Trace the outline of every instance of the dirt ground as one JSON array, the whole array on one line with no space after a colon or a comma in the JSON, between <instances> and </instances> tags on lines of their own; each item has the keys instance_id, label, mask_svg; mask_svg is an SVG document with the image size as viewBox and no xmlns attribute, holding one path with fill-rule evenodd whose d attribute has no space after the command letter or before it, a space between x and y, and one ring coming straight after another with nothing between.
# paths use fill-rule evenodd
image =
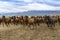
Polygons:
<instances>
[{"instance_id":1,"label":"dirt ground","mask_svg":"<svg viewBox=\"0 0 60 40\"><path fill-rule=\"evenodd\" d=\"M30 29L28 26L18 25L11 25L8 27L7 28L5 24L4 28L1 24L0 27L0 40L60 40L60 27L57 23L54 29L53 30L48 28L45 24L41 24L40 26L37 26L37 29L31 30Z\"/></svg>"}]
</instances>

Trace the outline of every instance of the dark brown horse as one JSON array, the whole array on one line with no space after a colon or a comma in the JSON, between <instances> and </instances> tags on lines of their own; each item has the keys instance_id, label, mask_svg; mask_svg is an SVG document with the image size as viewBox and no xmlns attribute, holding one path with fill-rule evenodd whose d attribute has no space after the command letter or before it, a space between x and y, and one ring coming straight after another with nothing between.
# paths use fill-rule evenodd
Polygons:
<instances>
[{"instance_id":1,"label":"dark brown horse","mask_svg":"<svg viewBox=\"0 0 60 40\"><path fill-rule=\"evenodd\" d=\"M24 22L24 25L28 25L28 19L29 17L28 16L24 16L23 18Z\"/></svg>"}]
</instances>

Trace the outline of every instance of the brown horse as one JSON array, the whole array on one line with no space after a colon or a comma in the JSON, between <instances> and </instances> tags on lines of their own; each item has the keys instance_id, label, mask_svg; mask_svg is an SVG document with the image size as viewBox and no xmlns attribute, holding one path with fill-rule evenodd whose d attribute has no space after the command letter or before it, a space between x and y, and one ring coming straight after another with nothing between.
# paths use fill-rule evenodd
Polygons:
<instances>
[{"instance_id":1,"label":"brown horse","mask_svg":"<svg viewBox=\"0 0 60 40\"><path fill-rule=\"evenodd\" d=\"M34 29L35 23L34 25L35 21L34 18L28 18L28 24L31 30L32 29ZM31 28L31 27L32 27L33 28Z\"/></svg>"},{"instance_id":2,"label":"brown horse","mask_svg":"<svg viewBox=\"0 0 60 40\"><path fill-rule=\"evenodd\" d=\"M6 16L2 16L3 27L5 23L6 25L7 27L11 21L11 19L9 18L4 17Z\"/></svg>"},{"instance_id":3,"label":"brown horse","mask_svg":"<svg viewBox=\"0 0 60 40\"><path fill-rule=\"evenodd\" d=\"M42 23L43 23L43 19L42 16L37 16L36 18L35 16L35 21L38 26Z\"/></svg>"},{"instance_id":4,"label":"brown horse","mask_svg":"<svg viewBox=\"0 0 60 40\"><path fill-rule=\"evenodd\" d=\"M58 22L60 26L60 16L58 16Z\"/></svg>"},{"instance_id":5,"label":"brown horse","mask_svg":"<svg viewBox=\"0 0 60 40\"><path fill-rule=\"evenodd\" d=\"M19 23L19 17L17 16L12 16L11 19L11 23L12 23L16 25Z\"/></svg>"}]
</instances>

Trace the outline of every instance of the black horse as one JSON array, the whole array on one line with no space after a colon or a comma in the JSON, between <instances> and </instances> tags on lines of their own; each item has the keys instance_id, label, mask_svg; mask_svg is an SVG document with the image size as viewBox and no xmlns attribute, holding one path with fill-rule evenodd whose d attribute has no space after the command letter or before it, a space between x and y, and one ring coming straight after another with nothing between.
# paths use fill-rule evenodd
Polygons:
<instances>
[{"instance_id":1,"label":"black horse","mask_svg":"<svg viewBox=\"0 0 60 40\"><path fill-rule=\"evenodd\" d=\"M51 16L45 16L45 22L49 28L53 28L53 25L55 28L55 22L49 17Z\"/></svg>"}]
</instances>

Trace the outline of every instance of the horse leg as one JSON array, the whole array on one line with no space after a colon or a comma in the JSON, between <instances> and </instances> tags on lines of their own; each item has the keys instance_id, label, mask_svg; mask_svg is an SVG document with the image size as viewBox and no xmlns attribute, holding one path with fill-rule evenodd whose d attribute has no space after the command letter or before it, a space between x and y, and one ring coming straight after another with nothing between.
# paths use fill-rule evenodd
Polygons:
<instances>
[{"instance_id":1,"label":"horse leg","mask_svg":"<svg viewBox=\"0 0 60 40\"><path fill-rule=\"evenodd\" d=\"M21 24L22 26L22 21Z\"/></svg>"},{"instance_id":2,"label":"horse leg","mask_svg":"<svg viewBox=\"0 0 60 40\"><path fill-rule=\"evenodd\" d=\"M36 30L38 26L37 26L35 22L34 25Z\"/></svg>"},{"instance_id":3,"label":"horse leg","mask_svg":"<svg viewBox=\"0 0 60 40\"><path fill-rule=\"evenodd\" d=\"M16 26L16 22L14 22L14 26Z\"/></svg>"},{"instance_id":4,"label":"horse leg","mask_svg":"<svg viewBox=\"0 0 60 40\"><path fill-rule=\"evenodd\" d=\"M25 27L25 23L24 22L22 23L23 27Z\"/></svg>"},{"instance_id":5,"label":"horse leg","mask_svg":"<svg viewBox=\"0 0 60 40\"><path fill-rule=\"evenodd\" d=\"M23 23L24 27L26 24L24 21Z\"/></svg>"},{"instance_id":6,"label":"horse leg","mask_svg":"<svg viewBox=\"0 0 60 40\"><path fill-rule=\"evenodd\" d=\"M35 29L35 27L34 23L32 24L33 28L31 29Z\"/></svg>"},{"instance_id":7,"label":"horse leg","mask_svg":"<svg viewBox=\"0 0 60 40\"><path fill-rule=\"evenodd\" d=\"M47 24L48 28L51 29L52 29L52 24Z\"/></svg>"},{"instance_id":8,"label":"horse leg","mask_svg":"<svg viewBox=\"0 0 60 40\"><path fill-rule=\"evenodd\" d=\"M52 22L51 26L52 24L52 27L55 27L55 23L57 22L53 21L55 22Z\"/></svg>"},{"instance_id":9,"label":"horse leg","mask_svg":"<svg viewBox=\"0 0 60 40\"><path fill-rule=\"evenodd\" d=\"M38 21L38 27L40 23Z\"/></svg>"},{"instance_id":10,"label":"horse leg","mask_svg":"<svg viewBox=\"0 0 60 40\"><path fill-rule=\"evenodd\" d=\"M55 28L55 23L50 23L50 29L53 29L53 25Z\"/></svg>"},{"instance_id":11,"label":"horse leg","mask_svg":"<svg viewBox=\"0 0 60 40\"><path fill-rule=\"evenodd\" d=\"M55 28L55 23L53 25Z\"/></svg>"},{"instance_id":12,"label":"horse leg","mask_svg":"<svg viewBox=\"0 0 60 40\"><path fill-rule=\"evenodd\" d=\"M51 24L51 28L49 29L54 29L53 26L55 27L55 24Z\"/></svg>"},{"instance_id":13,"label":"horse leg","mask_svg":"<svg viewBox=\"0 0 60 40\"><path fill-rule=\"evenodd\" d=\"M39 22L37 22L38 27L39 26Z\"/></svg>"},{"instance_id":14,"label":"horse leg","mask_svg":"<svg viewBox=\"0 0 60 40\"><path fill-rule=\"evenodd\" d=\"M59 20L59 24L60 26L60 22Z\"/></svg>"},{"instance_id":15,"label":"horse leg","mask_svg":"<svg viewBox=\"0 0 60 40\"><path fill-rule=\"evenodd\" d=\"M4 22L3 23L2 22L3 28L5 23Z\"/></svg>"},{"instance_id":16,"label":"horse leg","mask_svg":"<svg viewBox=\"0 0 60 40\"><path fill-rule=\"evenodd\" d=\"M18 21L17 20L16 25L18 25Z\"/></svg>"},{"instance_id":17,"label":"horse leg","mask_svg":"<svg viewBox=\"0 0 60 40\"><path fill-rule=\"evenodd\" d=\"M27 22L24 23L26 27L27 23Z\"/></svg>"},{"instance_id":18,"label":"horse leg","mask_svg":"<svg viewBox=\"0 0 60 40\"><path fill-rule=\"evenodd\" d=\"M1 21L0 24L1 26Z\"/></svg>"},{"instance_id":19,"label":"horse leg","mask_svg":"<svg viewBox=\"0 0 60 40\"><path fill-rule=\"evenodd\" d=\"M29 28L32 30L33 30L32 25L33 24L29 24Z\"/></svg>"},{"instance_id":20,"label":"horse leg","mask_svg":"<svg viewBox=\"0 0 60 40\"><path fill-rule=\"evenodd\" d=\"M47 27L50 28L51 28L51 24L47 24Z\"/></svg>"},{"instance_id":21,"label":"horse leg","mask_svg":"<svg viewBox=\"0 0 60 40\"><path fill-rule=\"evenodd\" d=\"M8 27L8 23L5 23L7 27Z\"/></svg>"},{"instance_id":22,"label":"horse leg","mask_svg":"<svg viewBox=\"0 0 60 40\"><path fill-rule=\"evenodd\" d=\"M28 26L31 30L31 25L29 24L28 25Z\"/></svg>"},{"instance_id":23,"label":"horse leg","mask_svg":"<svg viewBox=\"0 0 60 40\"><path fill-rule=\"evenodd\" d=\"M49 23L48 25L47 23L48 29L50 27Z\"/></svg>"},{"instance_id":24,"label":"horse leg","mask_svg":"<svg viewBox=\"0 0 60 40\"><path fill-rule=\"evenodd\" d=\"M10 26L10 23L8 23L8 26Z\"/></svg>"},{"instance_id":25,"label":"horse leg","mask_svg":"<svg viewBox=\"0 0 60 40\"><path fill-rule=\"evenodd\" d=\"M47 22L46 22L48 29L50 26L48 22Z\"/></svg>"}]
</instances>

